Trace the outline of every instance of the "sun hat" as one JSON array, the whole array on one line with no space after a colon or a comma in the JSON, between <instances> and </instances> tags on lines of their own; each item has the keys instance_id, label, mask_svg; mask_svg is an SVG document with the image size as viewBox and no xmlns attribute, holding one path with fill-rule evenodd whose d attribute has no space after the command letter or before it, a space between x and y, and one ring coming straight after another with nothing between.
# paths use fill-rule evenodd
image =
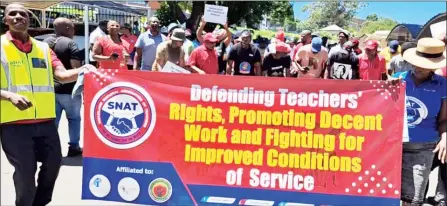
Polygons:
<instances>
[{"instance_id":1,"label":"sun hat","mask_svg":"<svg viewBox=\"0 0 447 206\"><path fill-rule=\"evenodd\" d=\"M184 42L186 38L186 35L184 30L180 28L175 28L177 29L174 29L171 37L170 38L171 40Z\"/></svg>"},{"instance_id":2,"label":"sun hat","mask_svg":"<svg viewBox=\"0 0 447 206\"><path fill-rule=\"evenodd\" d=\"M213 35L213 33L208 33L203 36L204 42L209 42L214 43L218 42L218 39L214 37L216 36Z\"/></svg>"},{"instance_id":3,"label":"sun hat","mask_svg":"<svg viewBox=\"0 0 447 206\"><path fill-rule=\"evenodd\" d=\"M403 58L406 61L415 66L426 69L435 70L439 69L446 66L445 45L442 41L434 38L421 38L418 42L416 48L411 48L405 51Z\"/></svg>"},{"instance_id":4,"label":"sun hat","mask_svg":"<svg viewBox=\"0 0 447 206\"><path fill-rule=\"evenodd\" d=\"M292 50L291 49L286 43L282 42L277 42L275 45L276 52L281 52L288 53Z\"/></svg>"},{"instance_id":5,"label":"sun hat","mask_svg":"<svg viewBox=\"0 0 447 206\"><path fill-rule=\"evenodd\" d=\"M321 51L322 45L322 39L320 37L316 37L312 39L312 52L315 52L316 53Z\"/></svg>"},{"instance_id":6,"label":"sun hat","mask_svg":"<svg viewBox=\"0 0 447 206\"><path fill-rule=\"evenodd\" d=\"M366 42L365 49L375 50L378 49L379 45L379 43L375 40L369 40Z\"/></svg>"}]
</instances>

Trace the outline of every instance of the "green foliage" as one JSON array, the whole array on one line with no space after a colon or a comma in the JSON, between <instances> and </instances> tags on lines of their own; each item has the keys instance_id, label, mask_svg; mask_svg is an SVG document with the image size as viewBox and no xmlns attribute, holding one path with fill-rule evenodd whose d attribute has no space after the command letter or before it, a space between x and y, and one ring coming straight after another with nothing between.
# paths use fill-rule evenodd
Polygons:
<instances>
[{"instance_id":1,"label":"green foliage","mask_svg":"<svg viewBox=\"0 0 447 206\"><path fill-rule=\"evenodd\" d=\"M399 23L389 18L378 18L378 20L376 21L366 21L364 22L360 31L361 33L366 34L371 34L379 30L390 30L394 28L394 27Z\"/></svg>"},{"instance_id":2,"label":"green foliage","mask_svg":"<svg viewBox=\"0 0 447 206\"><path fill-rule=\"evenodd\" d=\"M179 18L181 17L178 11L191 11L191 22L196 22L203 13L205 4L214 4L228 7L228 19L229 25L245 22L248 27L252 28L263 20L263 15L271 16L271 18L283 25L287 22L293 19L293 11L292 4L288 1L209 1L205 2L201 1L184 2L178 1L165 1L161 3L161 8L156 13L163 25L166 25L172 22L178 21L182 23L187 20Z\"/></svg>"},{"instance_id":3,"label":"green foliage","mask_svg":"<svg viewBox=\"0 0 447 206\"><path fill-rule=\"evenodd\" d=\"M367 4L356 1L349 1L339 0L337 1L317 1L303 7L303 12L309 12L309 18L305 22L303 26L310 26L306 29L319 29L335 24L343 28L349 26L350 22L355 15L359 9L363 8Z\"/></svg>"},{"instance_id":4,"label":"green foliage","mask_svg":"<svg viewBox=\"0 0 447 206\"><path fill-rule=\"evenodd\" d=\"M270 7L270 11L267 15L274 21L272 22L278 23L283 26L292 25L294 22L295 24L294 17L293 7L290 1L272 1Z\"/></svg>"},{"instance_id":5,"label":"green foliage","mask_svg":"<svg viewBox=\"0 0 447 206\"><path fill-rule=\"evenodd\" d=\"M378 15L374 13L369 15L366 17L367 22L368 21L378 21L379 19Z\"/></svg>"}]
</instances>

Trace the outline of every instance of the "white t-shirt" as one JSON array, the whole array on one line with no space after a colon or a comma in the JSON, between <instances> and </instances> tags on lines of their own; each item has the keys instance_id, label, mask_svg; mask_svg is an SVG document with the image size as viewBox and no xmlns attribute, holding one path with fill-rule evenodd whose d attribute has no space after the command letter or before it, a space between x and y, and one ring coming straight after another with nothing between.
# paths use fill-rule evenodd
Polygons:
<instances>
[{"instance_id":1,"label":"white t-shirt","mask_svg":"<svg viewBox=\"0 0 447 206\"><path fill-rule=\"evenodd\" d=\"M98 27L90 34L89 41L90 44L94 44L96 42L97 38L104 36L106 36L106 33L105 33ZM89 56L90 61L94 61L93 57L93 53L90 49Z\"/></svg>"}]
</instances>

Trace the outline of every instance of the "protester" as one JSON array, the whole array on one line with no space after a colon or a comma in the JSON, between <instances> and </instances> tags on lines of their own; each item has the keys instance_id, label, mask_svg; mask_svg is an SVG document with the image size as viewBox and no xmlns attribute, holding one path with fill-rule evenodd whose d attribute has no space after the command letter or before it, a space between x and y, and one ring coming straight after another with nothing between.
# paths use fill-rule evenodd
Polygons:
<instances>
[{"instance_id":1,"label":"protester","mask_svg":"<svg viewBox=\"0 0 447 206\"><path fill-rule=\"evenodd\" d=\"M330 59L332 55L333 55L333 53L337 52L343 49L343 45L349 40L349 36L347 32L343 31L342 31L338 33L338 43L329 50L329 54L328 55Z\"/></svg>"},{"instance_id":2,"label":"protester","mask_svg":"<svg viewBox=\"0 0 447 206\"><path fill-rule=\"evenodd\" d=\"M352 48L355 53L357 56L361 54L362 52L362 51L359 47L359 40L357 39L355 39L351 42L353 43L353 48Z\"/></svg>"},{"instance_id":3,"label":"protester","mask_svg":"<svg viewBox=\"0 0 447 206\"><path fill-rule=\"evenodd\" d=\"M328 53L327 49L322 46L322 40L319 36L312 39L312 43L301 47L294 58L295 60L293 63L295 68L292 72L292 74L297 73L297 78L322 78L324 75L327 59L328 61Z\"/></svg>"},{"instance_id":4,"label":"protester","mask_svg":"<svg viewBox=\"0 0 447 206\"><path fill-rule=\"evenodd\" d=\"M388 73L389 75L393 75L395 73L399 73L407 71L409 71L413 68L412 65L403 59L403 55L405 51L411 48L415 48L416 46L416 44L412 42L405 42L402 46L401 51L401 55L397 55L393 57L392 58L389 65Z\"/></svg>"},{"instance_id":5,"label":"protester","mask_svg":"<svg viewBox=\"0 0 447 206\"><path fill-rule=\"evenodd\" d=\"M140 35L140 30L139 23L138 21L134 21L133 23L132 32L133 35L138 36Z\"/></svg>"},{"instance_id":6,"label":"protester","mask_svg":"<svg viewBox=\"0 0 447 206\"><path fill-rule=\"evenodd\" d=\"M128 70L133 70L133 66L134 62L133 60L135 55L135 44L137 40L137 37L131 33L131 29L132 29L130 24L125 23L121 29L120 33L121 32L122 33L121 38L123 45L126 50L127 54L129 54L129 57L127 61L127 66Z\"/></svg>"},{"instance_id":7,"label":"protester","mask_svg":"<svg viewBox=\"0 0 447 206\"><path fill-rule=\"evenodd\" d=\"M159 24L159 19L155 17L151 17L148 23L149 27L148 31L144 32L139 36L135 45L136 49L134 60L134 70L141 70L148 71L152 70L152 67L154 63L157 49L158 45L164 41L165 41L166 37L160 33Z\"/></svg>"},{"instance_id":8,"label":"protester","mask_svg":"<svg viewBox=\"0 0 447 206\"><path fill-rule=\"evenodd\" d=\"M358 74L359 70L358 65L358 58L353 50L353 46L352 42L348 41L343 45L342 49L333 52L328 61L328 66L326 71L325 78L330 79L334 79L353 80L358 79Z\"/></svg>"},{"instance_id":9,"label":"protester","mask_svg":"<svg viewBox=\"0 0 447 206\"><path fill-rule=\"evenodd\" d=\"M263 70L264 76L277 77L286 77L286 76L289 72L289 71L291 64L291 58L289 54L291 50L289 46L282 42L278 42L275 46L275 53L272 53L265 57L264 61L263 62Z\"/></svg>"},{"instance_id":10,"label":"protester","mask_svg":"<svg viewBox=\"0 0 447 206\"><path fill-rule=\"evenodd\" d=\"M241 42L237 44L232 47L229 53L229 57L227 62L227 66L226 75L234 74L232 75L253 76L258 76L262 75L261 66L261 58L259 50L255 46L251 44L252 38L250 30L244 30L241 34L240 38Z\"/></svg>"},{"instance_id":11,"label":"protester","mask_svg":"<svg viewBox=\"0 0 447 206\"><path fill-rule=\"evenodd\" d=\"M185 36L186 38L184 43L182 47L184 51L185 55L184 58L186 63L187 61L188 63L191 54L194 50L194 45L192 41L188 39L192 36L191 30L184 28L182 29L185 29Z\"/></svg>"},{"instance_id":12,"label":"protester","mask_svg":"<svg viewBox=\"0 0 447 206\"><path fill-rule=\"evenodd\" d=\"M218 56L215 50L215 46L218 41L212 33L207 33L203 38L203 44L192 52L191 56L189 60L188 65L194 72L201 74L219 74Z\"/></svg>"},{"instance_id":13,"label":"protester","mask_svg":"<svg viewBox=\"0 0 447 206\"><path fill-rule=\"evenodd\" d=\"M184 55L185 55L184 51L182 48L184 42L186 38L184 29L179 28L175 28L172 33L169 40L161 43L157 48L155 60L153 64L152 71L161 71L166 63L169 61L183 68L185 67Z\"/></svg>"},{"instance_id":14,"label":"protester","mask_svg":"<svg viewBox=\"0 0 447 206\"><path fill-rule=\"evenodd\" d=\"M108 35L105 37L100 37L94 45L93 48L93 57L99 64L99 68L104 69L118 69L127 70L127 62L129 58L129 54L127 53L125 45L129 43L119 37L120 26L118 22L112 20L108 22L107 27Z\"/></svg>"},{"instance_id":15,"label":"protester","mask_svg":"<svg viewBox=\"0 0 447 206\"><path fill-rule=\"evenodd\" d=\"M218 56L219 74L224 74L226 70L226 65L227 61L224 58L226 50L226 48L230 45L231 41L232 34L228 27L228 24L224 24L222 29L218 29L213 32L213 35L217 38L218 42L216 42L216 48ZM202 34L207 22L206 22L204 18L202 17L199 27L196 32L197 40L202 43L204 42L204 37Z\"/></svg>"},{"instance_id":16,"label":"protester","mask_svg":"<svg viewBox=\"0 0 447 206\"><path fill-rule=\"evenodd\" d=\"M439 160L438 155L439 155L439 151L435 155L431 169L432 172L435 168L439 168L438 171L438 180L436 186L435 196L431 197L428 197L426 201L430 204L437 206L446 206L447 190L447 165L445 162L443 163ZM446 78L446 66L444 65L445 66L440 69L436 70L435 73ZM445 43L446 45L447 41L445 33L440 36L437 38ZM428 185L427 183L426 194L428 191L429 185L434 183L429 181ZM444 57L446 54L446 50L444 50ZM443 126L447 127L447 123Z\"/></svg>"},{"instance_id":17,"label":"protester","mask_svg":"<svg viewBox=\"0 0 447 206\"><path fill-rule=\"evenodd\" d=\"M54 78L54 83L56 99L56 126L58 127L63 112L64 110L68 121L69 137L69 147L67 156L72 157L82 155L82 150L79 144L81 128L81 114L82 98L80 95L73 97L71 95L75 82L65 84ZM60 17L55 19L53 23L55 31L55 35L49 37L44 40L55 53L57 57L62 63L65 68L69 70L81 67L81 63L83 54L80 53L77 44L73 39L74 33L74 25L70 19Z\"/></svg>"},{"instance_id":18,"label":"protester","mask_svg":"<svg viewBox=\"0 0 447 206\"><path fill-rule=\"evenodd\" d=\"M360 79L365 80L383 80L387 79L386 62L384 58L380 55L378 53L378 49L379 45L377 41L375 40L368 40L366 43L365 48L365 52L358 56L359 62L359 75Z\"/></svg>"},{"instance_id":19,"label":"protester","mask_svg":"<svg viewBox=\"0 0 447 206\"><path fill-rule=\"evenodd\" d=\"M76 81L79 73L83 71L91 71L95 69L92 65L86 65L77 69L66 70L56 55L47 44L36 40L28 35L28 28L30 21L29 14L31 12L18 3L11 3L4 9L4 21L9 30L6 34L1 36L1 71L2 77L0 95L1 99L0 126L0 134L1 146L9 162L15 168L13 176L16 197L15 206L46 205L51 202L54 187L62 161L61 148L58 132L54 122L56 109L53 77L64 83ZM39 173L36 186L35 174L37 169L37 161L42 163ZM32 88L39 88L38 91Z\"/></svg>"},{"instance_id":20,"label":"protester","mask_svg":"<svg viewBox=\"0 0 447 206\"><path fill-rule=\"evenodd\" d=\"M282 31L278 31L275 35L271 40L269 45L267 47L266 51L264 53L263 58L264 58L270 54L272 53L276 53L275 49L276 47L276 43L283 42L281 43L285 43L285 39L286 40L284 31L280 30Z\"/></svg>"},{"instance_id":21,"label":"protester","mask_svg":"<svg viewBox=\"0 0 447 206\"><path fill-rule=\"evenodd\" d=\"M447 91L446 79L438 75L434 74L435 70L447 64L443 53L445 49L445 44L437 39L429 38L421 38L417 44L417 48L411 48L406 51L403 56L404 60L412 64L414 68L410 71L405 72L401 75L406 84L406 108L408 136L404 140L402 162L402 187L401 198L405 205L422 205L427 184L435 152L438 152L437 157L443 165L446 163L447 145L447 127L444 126L447 122ZM444 190L442 184L438 184L438 189Z\"/></svg>"},{"instance_id":22,"label":"protester","mask_svg":"<svg viewBox=\"0 0 447 206\"><path fill-rule=\"evenodd\" d=\"M387 69L389 69L389 64L391 60L394 56L398 56L401 52L401 48L399 44L399 41L395 40L391 40L393 41L390 41L388 47L384 48L381 52L380 50L380 55L385 58Z\"/></svg>"},{"instance_id":23,"label":"protester","mask_svg":"<svg viewBox=\"0 0 447 206\"><path fill-rule=\"evenodd\" d=\"M100 21L97 28L89 35L90 48L88 49L90 50L89 54L89 58L90 64L95 65L97 66L98 64L93 58L93 50L92 52L93 46L96 42L98 38L107 36L107 28L108 20L102 20L104 21Z\"/></svg>"}]
</instances>

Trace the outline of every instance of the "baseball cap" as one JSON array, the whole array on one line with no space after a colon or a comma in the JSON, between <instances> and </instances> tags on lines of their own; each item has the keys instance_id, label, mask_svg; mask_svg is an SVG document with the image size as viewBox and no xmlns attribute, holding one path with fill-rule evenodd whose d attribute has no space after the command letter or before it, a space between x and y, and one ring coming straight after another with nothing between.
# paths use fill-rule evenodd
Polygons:
<instances>
[{"instance_id":1,"label":"baseball cap","mask_svg":"<svg viewBox=\"0 0 447 206\"><path fill-rule=\"evenodd\" d=\"M316 37L312 39L312 52L313 52L317 53L321 51L322 45L322 39L320 37Z\"/></svg>"},{"instance_id":2,"label":"baseball cap","mask_svg":"<svg viewBox=\"0 0 447 206\"><path fill-rule=\"evenodd\" d=\"M392 40L389 44L390 52L392 53L396 53L398 51L399 43L397 40Z\"/></svg>"},{"instance_id":3,"label":"baseball cap","mask_svg":"<svg viewBox=\"0 0 447 206\"><path fill-rule=\"evenodd\" d=\"M181 28L181 25L180 25L176 23L170 23L168 26L168 33L173 31L173 30L177 28Z\"/></svg>"},{"instance_id":4,"label":"baseball cap","mask_svg":"<svg viewBox=\"0 0 447 206\"><path fill-rule=\"evenodd\" d=\"M289 53L291 50L289 46L283 42L277 42L275 45L276 52L280 52Z\"/></svg>"},{"instance_id":5,"label":"baseball cap","mask_svg":"<svg viewBox=\"0 0 447 206\"><path fill-rule=\"evenodd\" d=\"M283 42L285 41L285 33L283 31L279 31L275 34L275 38Z\"/></svg>"},{"instance_id":6,"label":"baseball cap","mask_svg":"<svg viewBox=\"0 0 447 206\"><path fill-rule=\"evenodd\" d=\"M366 42L365 49L369 49L374 50L378 49L379 44L378 43L376 40L369 40Z\"/></svg>"},{"instance_id":7,"label":"baseball cap","mask_svg":"<svg viewBox=\"0 0 447 206\"><path fill-rule=\"evenodd\" d=\"M186 35L184 30L180 28L175 28L177 29L174 29L171 37L170 38L171 40L184 42L186 38Z\"/></svg>"},{"instance_id":8,"label":"baseball cap","mask_svg":"<svg viewBox=\"0 0 447 206\"><path fill-rule=\"evenodd\" d=\"M204 42L209 42L214 43L218 42L218 41L212 33L207 33L203 36Z\"/></svg>"},{"instance_id":9,"label":"baseball cap","mask_svg":"<svg viewBox=\"0 0 447 206\"><path fill-rule=\"evenodd\" d=\"M123 28L130 30L132 30L131 24L127 23L124 23L122 27Z\"/></svg>"}]
</instances>

